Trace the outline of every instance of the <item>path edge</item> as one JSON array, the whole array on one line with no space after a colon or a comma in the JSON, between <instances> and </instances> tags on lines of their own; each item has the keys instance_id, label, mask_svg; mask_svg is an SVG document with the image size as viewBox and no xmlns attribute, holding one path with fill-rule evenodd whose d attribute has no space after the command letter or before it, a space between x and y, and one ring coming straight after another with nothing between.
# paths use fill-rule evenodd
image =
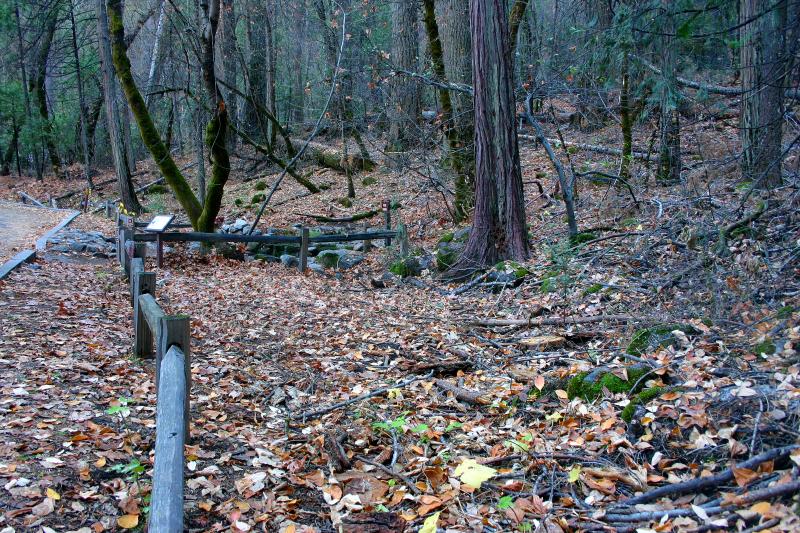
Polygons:
<instances>
[{"instance_id":1,"label":"path edge","mask_svg":"<svg viewBox=\"0 0 800 533\"><path fill-rule=\"evenodd\" d=\"M24 250L18 253L0 266L0 280L5 279L8 275L22 264L32 262L36 257L36 252L45 250L47 242L50 238L73 221L82 212L75 210L70 210L70 213L58 224L45 233L44 235L36 240L35 249Z\"/></svg>"}]
</instances>

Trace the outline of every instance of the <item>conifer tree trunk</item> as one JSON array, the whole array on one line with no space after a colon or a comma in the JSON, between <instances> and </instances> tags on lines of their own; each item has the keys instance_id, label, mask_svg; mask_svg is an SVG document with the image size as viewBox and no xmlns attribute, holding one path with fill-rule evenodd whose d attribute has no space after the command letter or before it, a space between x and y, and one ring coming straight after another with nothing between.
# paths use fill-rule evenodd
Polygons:
<instances>
[{"instance_id":1,"label":"conifer tree trunk","mask_svg":"<svg viewBox=\"0 0 800 533\"><path fill-rule=\"evenodd\" d=\"M78 50L76 26L74 14L74 8L71 0L70 5L71 39L73 52L73 56L75 61L77 89L79 100L79 119L80 131L81 151L84 161L84 175L89 189L95 189L91 177L91 173L87 135L87 128L86 107L83 89L82 72Z\"/></svg>"},{"instance_id":2,"label":"conifer tree trunk","mask_svg":"<svg viewBox=\"0 0 800 533\"><path fill-rule=\"evenodd\" d=\"M294 33L290 49L290 62L292 71L290 76L291 82L291 122L301 127L305 119L304 106L305 96L303 78L303 53L306 47L306 31L305 0L296 0L294 8L293 19L293 29Z\"/></svg>"},{"instance_id":3,"label":"conifer tree trunk","mask_svg":"<svg viewBox=\"0 0 800 533\"><path fill-rule=\"evenodd\" d=\"M516 129L516 109L512 81L512 64L510 53L508 13L506 0L470 0L470 6L475 122L475 154L476 172L475 209L472 226L465 250L450 271L457 273L488 267L503 259L526 260L529 252L525 222L524 199Z\"/></svg>"},{"instance_id":4,"label":"conifer tree trunk","mask_svg":"<svg viewBox=\"0 0 800 533\"><path fill-rule=\"evenodd\" d=\"M35 97L42 124L42 137L48 152L53 172L57 178L62 178L61 163L55 144L49 114L46 87L47 64L58 20L58 11L57 6L50 11L46 20L35 64L33 76L31 80L30 91Z\"/></svg>"},{"instance_id":5,"label":"conifer tree trunk","mask_svg":"<svg viewBox=\"0 0 800 533\"><path fill-rule=\"evenodd\" d=\"M238 63L237 52L236 29L236 17L235 0L222 0L222 12L220 17L221 46L222 58L221 65L223 73L223 78L228 85L237 87L237 67ZM235 124L238 111L238 104L236 95L230 90L225 98L228 105L228 115L230 120ZM236 136L232 136L230 140L231 146L235 146L236 140Z\"/></svg>"},{"instance_id":6,"label":"conifer tree trunk","mask_svg":"<svg viewBox=\"0 0 800 533\"><path fill-rule=\"evenodd\" d=\"M391 98L389 114L391 120L388 139L388 150L393 151L404 151L409 147L409 143L417 134L414 129L420 110L419 86L416 81L407 76L402 75L393 77L390 88ZM394 66L404 70L416 72L418 64L418 25L419 3L415 0L408 0L404 2L396 2L392 9L392 40L391 59Z\"/></svg>"},{"instance_id":7,"label":"conifer tree trunk","mask_svg":"<svg viewBox=\"0 0 800 533\"><path fill-rule=\"evenodd\" d=\"M787 14L786 2L776 3L771 0L740 0L740 19L744 25L741 29L740 49L742 100L740 122L742 150L742 172L744 180L755 180L760 187L773 188L781 183L781 147L786 69L785 45Z\"/></svg>"},{"instance_id":8,"label":"conifer tree trunk","mask_svg":"<svg viewBox=\"0 0 800 533\"><path fill-rule=\"evenodd\" d=\"M260 142L266 140L266 124L261 120L261 116L258 110L258 106L263 106L267 101L266 76L266 34L263 21L266 17L266 11L263 1L259 0L253 4L248 12L248 23L247 32L250 48L250 54L247 71L248 85L248 98L245 104L244 129L250 137Z\"/></svg>"},{"instance_id":9,"label":"conifer tree trunk","mask_svg":"<svg viewBox=\"0 0 800 533\"><path fill-rule=\"evenodd\" d=\"M674 7L669 0L662 0L663 10L666 22L665 27L665 36L660 40L663 65L663 80L661 85L660 106L660 120L659 125L660 143L658 167L656 178L657 182L663 185L667 185L680 183L681 169L682 165L680 135L680 117L678 107L679 94L675 77L675 69L676 53L674 41L671 36L675 32L674 15L670 10Z\"/></svg>"},{"instance_id":10,"label":"conifer tree trunk","mask_svg":"<svg viewBox=\"0 0 800 533\"><path fill-rule=\"evenodd\" d=\"M449 162L455 175L455 188L454 217L456 223L463 221L466 217L471 204L472 194L472 178L471 167L468 161L472 159L466 153L462 135L458 129L454 114L454 107L451 92L443 88L439 88L439 94L443 132L448 143L449 155ZM423 0L423 19L428 39L432 70L437 79L444 82L448 81L445 65L444 54L436 16L434 0Z\"/></svg>"},{"instance_id":11,"label":"conifer tree trunk","mask_svg":"<svg viewBox=\"0 0 800 533\"><path fill-rule=\"evenodd\" d=\"M27 69L25 63L25 49L23 37L20 12L18 0L15 0L14 5L18 51L18 60L21 80L23 87L23 99L26 115L25 117L28 124L32 124L33 118L32 107L28 90L28 80ZM39 162L39 154L35 146L32 152L37 180L43 179L41 166Z\"/></svg>"},{"instance_id":12,"label":"conifer tree trunk","mask_svg":"<svg viewBox=\"0 0 800 533\"><path fill-rule=\"evenodd\" d=\"M273 28L274 4L273 0L267 0L265 25L267 52L267 61L266 76L267 94L266 109L271 113L273 117L277 117L276 85L277 57ZM269 129L269 145L274 146L277 139L277 128L271 120L268 125Z\"/></svg>"},{"instance_id":13,"label":"conifer tree trunk","mask_svg":"<svg viewBox=\"0 0 800 533\"><path fill-rule=\"evenodd\" d=\"M109 30L109 23L104 0L95 0L95 11L98 29L99 52L103 80L102 85L106 114L106 127L108 131L111 151L119 188L121 201L125 209L131 212L138 213L143 210L134 190L128 156L128 152L124 144L124 136L122 132L122 123L116 97L118 90L117 84L113 72L112 54Z\"/></svg>"}]
</instances>

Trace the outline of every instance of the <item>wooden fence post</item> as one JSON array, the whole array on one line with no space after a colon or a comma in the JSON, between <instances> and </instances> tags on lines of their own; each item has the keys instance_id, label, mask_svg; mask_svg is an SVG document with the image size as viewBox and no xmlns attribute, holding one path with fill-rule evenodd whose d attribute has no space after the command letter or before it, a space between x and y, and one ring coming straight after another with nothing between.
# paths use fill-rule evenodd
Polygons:
<instances>
[{"instance_id":1,"label":"wooden fence post","mask_svg":"<svg viewBox=\"0 0 800 533\"><path fill-rule=\"evenodd\" d=\"M369 239L365 239L362 244L362 250L364 253L368 253L372 248L372 241ZM363 233L368 233L369 228L367 222L364 222L363 227Z\"/></svg>"},{"instance_id":2,"label":"wooden fence post","mask_svg":"<svg viewBox=\"0 0 800 533\"><path fill-rule=\"evenodd\" d=\"M385 229L390 232L391 228L391 203L389 199L385 199L383 202L383 206L385 213ZM385 240L385 245L388 249L391 245L391 238L387 237Z\"/></svg>"},{"instance_id":3,"label":"wooden fence post","mask_svg":"<svg viewBox=\"0 0 800 533\"><path fill-rule=\"evenodd\" d=\"M298 268L301 273L303 273L306 271L308 262L309 242L310 235L308 227L302 227L300 231L301 233L301 239L299 257Z\"/></svg>"},{"instance_id":4,"label":"wooden fence post","mask_svg":"<svg viewBox=\"0 0 800 533\"><path fill-rule=\"evenodd\" d=\"M134 241L134 249L133 258L141 258L144 260L145 256L146 258L147 243L143 242L138 242Z\"/></svg>"},{"instance_id":5,"label":"wooden fence post","mask_svg":"<svg viewBox=\"0 0 800 533\"><path fill-rule=\"evenodd\" d=\"M190 320L188 316L181 315L179 316L165 316L160 319L159 334L157 338L157 345L155 366L156 390L158 395L161 366L163 358L172 346L180 347L185 359L186 393L185 418L185 428L186 442L189 441L189 391L191 387L190 340Z\"/></svg>"},{"instance_id":6,"label":"wooden fence post","mask_svg":"<svg viewBox=\"0 0 800 533\"><path fill-rule=\"evenodd\" d=\"M130 268L129 289L131 304L133 307L136 294L134 288L135 281L138 273L144 272L144 266L143 259L135 257L130 260Z\"/></svg>"},{"instance_id":7,"label":"wooden fence post","mask_svg":"<svg viewBox=\"0 0 800 533\"><path fill-rule=\"evenodd\" d=\"M150 329L140 305L140 296L144 294L149 294L155 298L156 281L156 277L155 273L149 272L139 272L134 276L133 293L133 302L134 308L133 312L134 320L134 345L133 352L135 357L152 357L154 354L154 332Z\"/></svg>"}]
</instances>

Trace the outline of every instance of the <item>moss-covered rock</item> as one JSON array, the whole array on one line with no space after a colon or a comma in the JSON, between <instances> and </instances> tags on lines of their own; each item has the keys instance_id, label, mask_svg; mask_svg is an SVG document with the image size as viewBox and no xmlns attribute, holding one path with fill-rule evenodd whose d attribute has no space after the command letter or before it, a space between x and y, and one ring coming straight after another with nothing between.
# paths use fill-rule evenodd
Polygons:
<instances>
[{"instance_id":1,"label":"moss-covered rock","mask_svg":"<svg viewBox=\"0 0 800 533\"><path fill-rule=\"evenodd\" d=\"M266 189L267 188L267 184L263 181L258 181L255 185L255 187L254 187L256 191L262 191Z\"/></svg>"},{"instance_id":2,"label":"moss-covered rock","mask_svg":"<svg viewBox=\"0 0 800 533\"><path fill-rule=\"evenodd\" d=\"M403 277L410 277L417 276L421 273L422 269L419 259L416 257L410 256L412 257L401 258L392 263L389 268L389 271L398 276Z\"/></svg>"},{"instance_id":3,"label":"moss-covered rock","mask_svg":"<svg viewBox=\"0 0 800 533\"><path fill-rule=\"evenodd\" d=\"M588 232L580 232L575 235L570 237L570 243L575 246L591 241L597 238L597 236L595 233L587 231Z\"/></svg>"},{"instance_id":4,"label":"moss-covered rock","mask_svg":"<svg viewBox=\"0 0 800 533\"><path fill-rule=\"evenodd\" d=\"M627 381L607 368L601 367L589 372L582 372L572 377L568 382L566 391L570 399L579 397L588 400L593 400L601 396L605 389L612 393L635 393L634 386L638 390L644 384L639 382L640 378L646 374L651 368L645 365L634 365L626 367Z\"/></svg>"},{"instance_id":5,"label":"moss-covered rock","mask_svg":"<svg viewBox=\"0 0 800 533\"><path fill-rule=\"evenodd\" d=\"M254 195L251 200L252 205L253 204L257 204L261 203L265 200L266 196L264 194L260 193L255 195Z\"/></svg>"},{"instance_id":6,"label":"moss-covered rock","mask_svg":"<svg viewBox=\"0 0 800 533\"><path fill-rule=\"evenodd\" d=\"M678 330L688 335L695 335L699 332L692 326L687 324L663 324L638 330L634 334L626 349L626 353L638 356L646 353L659 347L676 346L679 339L671 332Z\"/></svg>"},{"instance_id":7,"label":"moss-covered rock","mask_svg":"<svg viewBox=\"0 0 800 533\"><path fill-rule=\"evenodd\" d=\"M620 416L625 422L630 423L635 413L638 406L646 404L657 397L665 393L675 389L675 387L662 387L658 386L644 389L639 393L635 395L630 399L630 403L624 408L620 414Z\"/></svg>"},{"instance_id":8,"label":"moss-covered rock","mask_svg":"<svg viewBox=\"0 0 800 533\"><path fill-rule=\"evenodd\" d=\"M351 208L353 204L352 199L345 197L341 198L339 198L335 200L335 202L346 208Z\"/></svg>"},{"instance_id":9,"label":"moss-covered rock","mask_svg":"<svg viewBox=\"0 0 800 533\"><path fill-rule=\"evenodd\" d=\"M376 184L378 182L377 179L371 176L367 176L362 179L362 185L364 186L368 186Z\"/></svg>"},{"instance_id":10,"label":"moss-covered rock","mask_svg":"<svg viewBox=\"0 0 800 533\"><path fill-rule=\"evenodd\" d=\"M148 194L164 194L170 191L170 190L167 186L159 184L156 184L149 187L146 192Z\"/></svg>"}]
</instances>

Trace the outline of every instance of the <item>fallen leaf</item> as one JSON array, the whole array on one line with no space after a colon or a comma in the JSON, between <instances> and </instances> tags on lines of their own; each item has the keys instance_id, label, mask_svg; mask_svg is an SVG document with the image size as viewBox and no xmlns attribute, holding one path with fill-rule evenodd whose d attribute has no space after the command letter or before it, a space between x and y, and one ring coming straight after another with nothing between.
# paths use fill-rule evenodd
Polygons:
<instances>
[{"instance_id":1,"label":"fallen leaf","mask_svg":"<svg viewBox=\"0 0 800 533\"><path fill-rule=\"evenodd\" d=\"M136 527L139 523L139 519L138 515L125 514L127 515L120 516L117 520L118 526L124 529L132 529Z\"/></svg>"},{"instance_id":2,"label":"fallen leaf","mask_svg":"<svg viewBox=\"0 0 800 533\"><path fill-rule=\"evenodd\" d=\"M426 518L423 524L418 533L436 533L438 522L439 516L441 512L441 510Z\"/></svg>"},{"instance_id":3,"label":"fallen leaf","mask_svg":"<svg viewBox=\"0 0 800 533\"><path fill-rule=\"evenodd\" d=\"M456 468L454 474L458 476L463 483L475 489L479 489L482 483L493 477L497 474L497 470L478 463L473 459L464 459Z\"/></svg>"}]
</instances>

